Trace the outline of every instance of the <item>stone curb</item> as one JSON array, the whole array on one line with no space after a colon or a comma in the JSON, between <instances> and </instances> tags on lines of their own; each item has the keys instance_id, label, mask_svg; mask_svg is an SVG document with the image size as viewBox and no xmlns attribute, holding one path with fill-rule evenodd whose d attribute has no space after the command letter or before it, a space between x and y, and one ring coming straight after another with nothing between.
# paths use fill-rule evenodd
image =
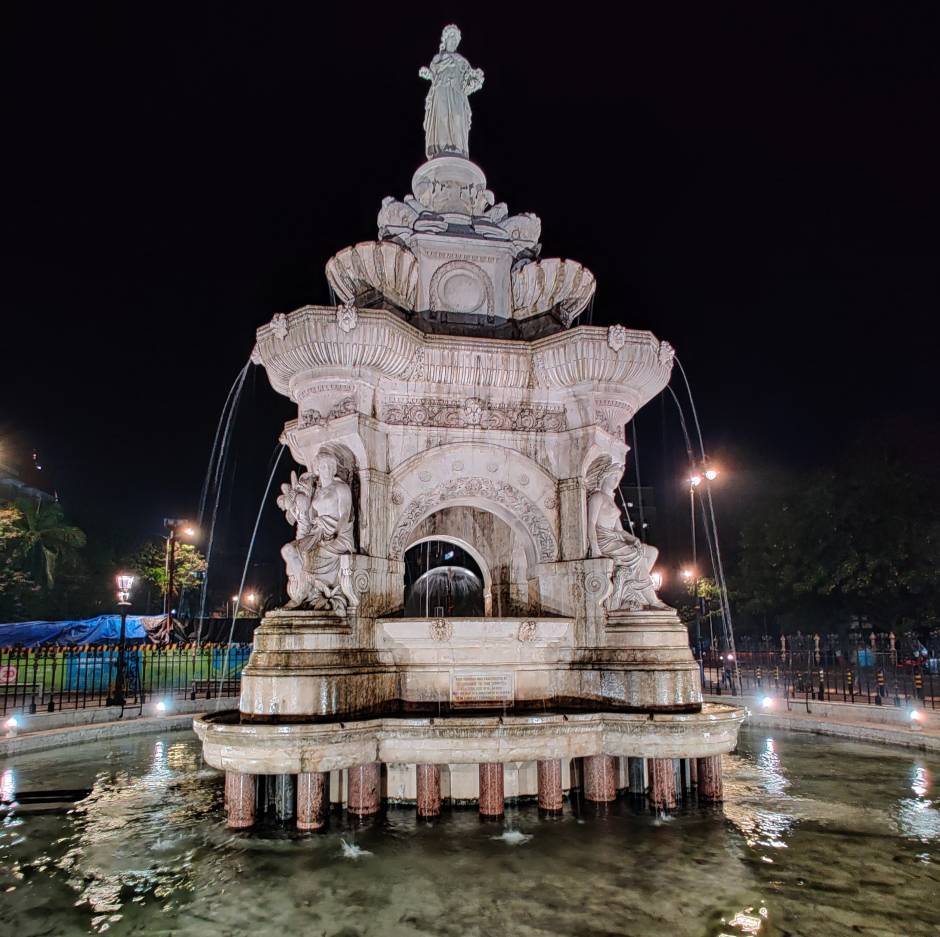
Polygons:
<instances>
[{"instance_id":1,"label":"stone curb","mask_svg":"<svg viewBox=\"0 0 940 937\"><path fill-rule=\"evenodd\" d=\"M852 707L824 717L802 714L795 710L788 712L763 711L755 698L746 697L708 696L707 700L716 702L733 700L747 707L749 712L745 724L760 728L778 728L844 738L860 741L894 745L929 752L940 752L940 735L938 731L938 720L930 715L922 729L912 729L901 723L899 718L895 725L875 725L864 720L865 712L857 712L858 707ZM829 703L826 708L844 705ZM775 698L775 703L782 704L785 702Z\"/></svg>"},{"instance_id":2,"label":"stone curb","mask_svg":"<svg viewBox=\"0 0 940 937\"><path fill-rule=\"evenodd\" d=\"M193 715L197 714L237 708L238 697L225 697L211 700L187 701L175 705L173 712L163 715L132 716L105 722L92 721L22 732L13 737L0 737L0 758L57 748L87 742L162 731L177 731L192 729ZM26 716L26 720L36 720L38 716Z\"/></svg>"}]
</instances>

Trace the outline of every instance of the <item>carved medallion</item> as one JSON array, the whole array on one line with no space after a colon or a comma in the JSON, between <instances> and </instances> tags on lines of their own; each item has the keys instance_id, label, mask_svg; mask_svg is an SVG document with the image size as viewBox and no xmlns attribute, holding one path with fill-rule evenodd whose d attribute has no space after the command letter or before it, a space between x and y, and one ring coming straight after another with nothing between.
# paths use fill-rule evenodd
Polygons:
<instances>
[{"instance_id":1,"label":"carved medallion","mask_svg":"<svg viewBox=\"0 0 940 937\"><path fill-rule=\"evenodd\" d=\"M627 331L625 327L619 324L610 326L608 330L607 341L610 348L616 352L618 352L625 346L627 338Z\"/></svg>"},{"instance_id":2,"label":"carved medallion","mask_svg":"<svg viewBox=\"0 0 940 937\"><path fill-rule=\"evenodd\" d=\"M278 313L271 319L271 326L273 334L279 339L285 339L288 333L288 323L286 314Z\"/></svg>"},{"instance_id":3,"label":"carved medallion","mask_svg":"<svg viewBox=\"0 0 940 937\"><path fill-rule=\"evenodd\" d=\"M351 301L337 307L336 318L338 328L347 333L352 331L357 327L359 318L358 311L354 304Z\"/></svg>"},{"instance_id":4,"label":"carved medallion","mask_svg":"<svg viewBox=\"0 0 940 937\"><path fill-rule=\"evenodd\" d=\"M489 276L478 264L461 260L454 260L440 266L435 272L429 285L430 305L432 310L485 315L494 313L494 291L492 282Z\"/></svg>"},{"instance_id":5,"label":"carved medallion","mask_svg":"<svg viewBox=\"0 0 940 937\"><path fill-rule=\"evenodd\" d=\"M522 643L531 643L537 638L538 625L536 621L532 620L522 621L519 627L517 634L517 640Z\"/></svg>"},{"instance_id":6,"label":"carved medallion","mask_svg":"<svg viewBox=\"0 0 940 937\"><path fill-rule=\"evenodd\" d=\"M451 640L453 636L453 625L446 619L441 618L432 620L429 624L428 632L431 640L438 642L443 642Z\"/></svg>"}]
</instances>

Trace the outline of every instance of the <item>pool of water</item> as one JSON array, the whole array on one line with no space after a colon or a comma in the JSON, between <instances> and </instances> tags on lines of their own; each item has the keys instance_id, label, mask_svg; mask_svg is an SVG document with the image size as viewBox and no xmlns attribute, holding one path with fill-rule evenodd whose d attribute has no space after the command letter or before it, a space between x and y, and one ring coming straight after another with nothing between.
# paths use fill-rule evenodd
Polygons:
<instances>
[{"instance_id":1,"label":"pool of water","mask_svg":"<svg viewBox=\"0 0 940 937\"><path fill-rule=\"evenodd\" d=\"M3 792L87 786L93 793L64 813L7 815L0 822L0 933L24 937L96 933L156 935L302 935L334 937L446 935L450 937L658 935L819 935L936 935L940 926L940 761L914 753L811 736L744 729L738 754L725 757L725 803L721 809L690 808L662 820L621 800L603 813L569 803L561 820L540 819L534 805L509 809L504 823L481 823L473 809L450 810L432 824L416 821L413 809L398 806L364 827L333 814L329 833L307 836L271 828L232 835L222 821L222 775L203 766L197 741L189 732L138 737L13 758L0 764Z\"/></svg>"}]
</instances>

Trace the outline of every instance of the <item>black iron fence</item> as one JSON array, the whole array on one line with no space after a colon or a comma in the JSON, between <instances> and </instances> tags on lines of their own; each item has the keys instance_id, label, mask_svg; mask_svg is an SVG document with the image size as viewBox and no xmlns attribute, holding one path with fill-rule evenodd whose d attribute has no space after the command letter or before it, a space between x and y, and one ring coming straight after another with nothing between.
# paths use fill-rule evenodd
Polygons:
<instances>
[{"instance_id":1,"label":"black iron fence","mask_svg":"<svg viewBox=\"0 0 940 937\"><path fill-rule=\"evenodd\" d=\"M151 645L126 646L122 662L117 645L94 645L63 647L0 648L0 712L51 712L109 705L122 700L125 706L140 706L149 701L208 698L236 695L240 692L241 673L250 656L252 644L177 644L160 647Z\"/></svg>"},{"instance_id":2,"label":"black iron fence","mask_svg":"<svg viewBox=\"0 0 940 937\"><path fill-rule=\"evenodd\" d=\"M940 708L940 669L936 658L904 659L892 652L867 652L839 655L810 651L797 652L752 651L738 652L736 662L725 653L706 654L702 662L703 688L706 693L783 696L798 699L881 705L909 706L917 705L932 709ZM735 679L735 662L737 666L737 686Z\"/></svg>"}]
</instances>

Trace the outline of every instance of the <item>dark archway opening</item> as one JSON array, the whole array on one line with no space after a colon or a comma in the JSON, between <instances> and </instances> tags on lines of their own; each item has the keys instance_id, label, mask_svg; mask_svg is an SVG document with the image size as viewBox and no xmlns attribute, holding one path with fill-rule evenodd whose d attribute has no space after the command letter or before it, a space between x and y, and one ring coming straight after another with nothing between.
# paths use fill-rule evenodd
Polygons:
<instances>
[{"instance_id":1,"label":"dark archway opening","mask_svg":"<svg viewBox=\"0 0 940 937\"><path fill-rule=\"evenodd\" d=\"M458 545L442 540L429 540L412 546L405 554L405 604L404 613L406 617L475 617L484 615L484 579L479 565L469 553Z\"/></svg>"}]
</instances>

